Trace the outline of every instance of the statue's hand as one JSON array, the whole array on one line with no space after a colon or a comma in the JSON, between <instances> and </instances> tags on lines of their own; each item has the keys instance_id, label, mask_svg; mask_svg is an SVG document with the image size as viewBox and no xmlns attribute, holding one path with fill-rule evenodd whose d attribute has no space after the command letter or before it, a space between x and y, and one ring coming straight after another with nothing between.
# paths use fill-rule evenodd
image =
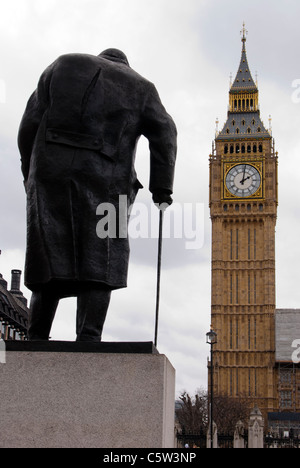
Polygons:
<instances>
[{"instance_id":1,"label":"statue's hand","mask_svg":"<svg viewBox=\"0 0 300 468\"><path fill-rule=\"evenodd\" d=\"M164 205L164 209L168 208L167 207L172 205L173 201L173 200L170 194L164 191L161 191L153 193L153 200L156 205L160 205L158 207L159 209L161 205Z\"/></svg>"}]
</instances>

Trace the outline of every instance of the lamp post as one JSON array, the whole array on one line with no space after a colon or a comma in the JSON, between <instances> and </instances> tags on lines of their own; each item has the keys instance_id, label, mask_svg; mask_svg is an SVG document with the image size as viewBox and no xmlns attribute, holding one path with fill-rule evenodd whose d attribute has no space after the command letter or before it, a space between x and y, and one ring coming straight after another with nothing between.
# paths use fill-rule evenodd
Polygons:
<instances>
[{"instance_id":1,"label":"lamp post","mask_svg":"<svg viewBox=\"0 0 300 468\"><path fill-rule=\"evenodd\" d=\"M210 359L211 363L210 367L211 371L211 383L210 402L210 426L211 446L212 450L213 448L213 383L214 385L213 378L213 347L217 342L217 333L213 331L212 327L209 332L206 335L206 343L210 345L211 347L211 357Z\"/></svg>"}]
</instances>

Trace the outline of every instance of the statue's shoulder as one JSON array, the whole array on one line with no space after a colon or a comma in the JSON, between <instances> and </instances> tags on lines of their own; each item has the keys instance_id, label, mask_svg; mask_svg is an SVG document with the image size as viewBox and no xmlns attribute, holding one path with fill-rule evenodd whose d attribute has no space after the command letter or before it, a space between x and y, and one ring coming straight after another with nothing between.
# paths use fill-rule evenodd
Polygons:
<instances>
[{"instance_id":1,"label":"statue's shoulder","mask_svg":"<svg viewBox=\"0 0 300 468\"><path fill-rule=\"evenodd\" d=\"M88 62L92 62L96 63L98 61L98 57L93 55L80 53L67 53L69 54L64 54L58 57L56 61L56 63L60 64L63 63L75 63Z\"/></svg>"}]
</instances>

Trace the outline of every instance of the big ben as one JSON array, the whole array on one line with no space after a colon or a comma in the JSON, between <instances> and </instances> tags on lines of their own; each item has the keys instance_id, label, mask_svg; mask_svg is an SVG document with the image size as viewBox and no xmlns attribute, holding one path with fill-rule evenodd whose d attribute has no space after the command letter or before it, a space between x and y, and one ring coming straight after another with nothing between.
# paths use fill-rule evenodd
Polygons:
<instances>
[{"instance_id":1,"label":"big ben","mask_svg":"<svg viewBox=\"0 0 300 468\"><path fill-rule=\"evenodd\" d=\"M249 405L259 407L264 415L276 408L275 333L276 286L275 281L275 231L277 215L278 195L277 169L278 159L270 129L266 128L260 116L258 87L251 74L246 53L246 40L247 32L243 26L242 35L242 50L240 63L235 79L230 85L228 116L223 129L217 133L210 158L210 210L212 225L212 326L218 335L218 342L215 346L214 387L215 394L221 394L233 397L241 397L249 399Z\"/></svg>"}]
</instances>

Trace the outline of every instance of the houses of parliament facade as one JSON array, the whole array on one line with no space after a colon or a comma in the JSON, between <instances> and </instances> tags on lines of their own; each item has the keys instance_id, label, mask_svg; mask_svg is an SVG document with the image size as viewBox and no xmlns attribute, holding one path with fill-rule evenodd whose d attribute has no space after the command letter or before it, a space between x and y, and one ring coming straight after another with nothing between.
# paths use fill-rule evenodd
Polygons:
<instances>
[{"instance_id":1,"label":"houses of parliament facade","mask_svg":"<svg viewBox=\"0 0 300 468\"><path fill-rule=\"evenodd\" d=\"M210 160L210 210L212 226L212 289L211 318L212 326L218 337L214 355L214 393L237 397L247 398L251 407L258 407L266 420L271 414L290 413L300 412L300 373L299 364L292 361L292 345L298 334L300 340L300 310L276 310L275 230L277 218L278 196L278 157L271 131L265 127L260 116L258 87L251 74L246 53L247 30L243 26L241 59L235 79L230 86L228 116L222 131L217 131Z\"/></svg>"}]
</instances>

